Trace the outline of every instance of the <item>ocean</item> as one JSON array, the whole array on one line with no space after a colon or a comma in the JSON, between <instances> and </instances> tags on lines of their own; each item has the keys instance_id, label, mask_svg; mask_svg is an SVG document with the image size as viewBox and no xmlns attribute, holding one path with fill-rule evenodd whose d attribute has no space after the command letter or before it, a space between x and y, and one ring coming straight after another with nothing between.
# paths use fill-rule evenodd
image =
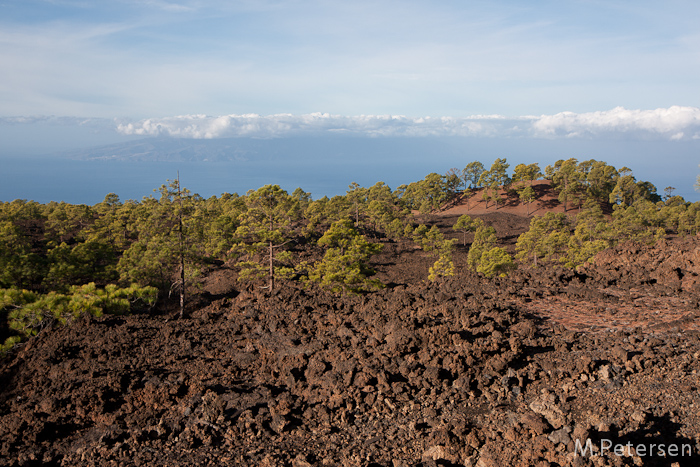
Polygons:
<instances>
[{"instance_id":1,"label":"ocean","mask_svg":"<svg viewBox=\"0 0 700 467\"><path fill-rule=\"evenodd\" d=\"M495 158L507 158L511 172L518 163L539 162L541 169L559 159L574 157L581 161L589 159L602 160L618 168L629 166L638 180L652 181L661 195L666 186L676 186L675 193L690 201L700 201L700 194L692 188L699 172L700 152L698 143L562 140L447 138L334 138L288 138L265 140L210 140L172 143L147 140L43 156L21 157L0 153L0 201L24 199L45 203L51 201L92 204L102 201L107 193L116 193L122 201L129 199L140 200L179 174L182 185L206 198L227 192L243 194L267 184L277 184L291 193L297 186L311 193L314 198L344 194L352 181L368 188L381 180L392 188L422 179L431 172L444 173L452 167L460 168L477 159L488 168ZM151 149L143 153L144 145Z\"/></svg>"}]
</instances>

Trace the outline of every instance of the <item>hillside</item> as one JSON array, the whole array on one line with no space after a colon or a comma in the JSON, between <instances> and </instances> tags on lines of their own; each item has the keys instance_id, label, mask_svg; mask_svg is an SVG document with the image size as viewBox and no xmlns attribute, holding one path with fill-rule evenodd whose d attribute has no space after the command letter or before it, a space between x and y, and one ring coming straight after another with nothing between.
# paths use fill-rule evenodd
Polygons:
<instances>
[{"instance_id":1,"label":"hillside","mask_svg":"<svg viewBox=\"0 0 700 467\"><path fill-rule=\"evenodd\" d=\"M440 284L424 282L431 260L409 242L388 242L375 264L389 288L366 296L333 294L287 281L272 297L240 288L228 264L211 269L189 318L177 320L158 314L81 319L70 326L46 329L0 363L0 465L96 465L424 466L435 465L494 467L498 466L695 465L700 457L700 327L699 304L700 237L687 237L650 246L628 244L599 254L594 264L575 272L567 269L519 269L506 278L487 279L464 268L466 247L454 252L459 275ZM602 441L658 448L656 453L576 457L576 439L583 443L589 438L598 453ZM505 211L489 215L500 225L499 234L512 240L528 221ZM659 457L658 445L665 444L667 457ZM679 446L671 458L669 446Z\"/></svg>"},{"instance_id":2,"label":"hillside","mask_svg":"<svg viewBox=\"0 0 700 467\"><path fill-rule=\"evenodd\" d=\"M0 454L0 466L63 465L146 465L377 466L546 467L569 466L696 466L700 457L700 205L668 193L662 199L652 184L602 162L569 160L556 163L550 181L537 181L538 164L516 166L517 180L533 180L534 199L528 208L511 192L494 193L508 165L499 159L488 173L490 192L452 198L462 179L434 173L394 190L381 181L367 189L353 182L344 196L315 199L299 188L290 194L277 185L204 199L171 180L155 191L161 196L123 202L112 192L94 206L19 200L0 204ZM569 200L567 212L558 198Z\"/></svg>"},{"instance_id":3,"label":"hillside","mask_svg":"<svg viewBox=\"0 0 700 467\"><path fill-rule=\"evenodd\" d=\"M475 215L482 215L496 212L512 214L523 216L543 215L547 212L565 212L565 205L559 202L549 180L536 180L531 183L535 193L535 200L531 202L529 206L518 199L517 193L510 193L503 189L498 190L499 195L505 200L501 205L497 206L491 201L487 208L486 202L482 197L484 189L474 190L473 195L469 198L462 196L444 206L440 213L444 215L460 215L464 214ZM574 207L569 207L569 211L576 211Z\"/></svg>"}]
</instances>

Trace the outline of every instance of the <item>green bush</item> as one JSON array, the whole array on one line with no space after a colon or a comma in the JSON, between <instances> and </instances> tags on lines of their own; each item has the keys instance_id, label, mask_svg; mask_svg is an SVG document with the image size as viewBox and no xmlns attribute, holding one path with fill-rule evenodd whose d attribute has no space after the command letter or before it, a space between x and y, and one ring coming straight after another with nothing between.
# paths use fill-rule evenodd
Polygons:
<instances>
[{"instance_id":1,"label":"green bush","mask_svg":"<svg viewBox=\"0 0 700 467\"><path fill-rule=\"evenodd\" d=\"M483 252L479 265L477 267L477 272L483 273L486 277L491 277L497 274L504 276L509 270L513 269L514 265L511 257L503 248L495 247L487 251Z\"/></svg>"},{"instance_id":2,"label":"green bush","mask_svg":"<svg viewBox=\"0 0 700 467\"><path fill-rule=\"evenodd\" d=\"M383 284L378 280L369 278L376 272L368 265L371 256L381 251L382 245L369 242L364 236L359 234L348 221L341 220L333 224L319 241L318 244L329 246L322 260L316 262L309 272L307 279L335 292L347 291L353 293L359 293L381 288Z\"/></svg>"},{"instance_id":3,"label":"green bush","mask_svg":"<svg viewBox=\"0 0 700 467\"><path fill-rule=\"evenodd\" d=\"M455 271L455 267L450 255L441 255L438 259L429 269L429 275L428 277L430 281L435 281L442 277L449 277L454 276Z\"/></svg>"},{"instance_id":4,"label":"green bush","mask_svg":"<svg viewBox=\"0 0 700 467\"><path fill-rule=\"evenodd\" d=\"M97 317L107 314L125 314L130 312L150 310L155 304L158 296L158 290L153 287L143 287L133 286L126 288L119 288L115 285L109 285L102 289L97 288L93 282L80 286L72 286L67 294L53 292L43 295L24 290L14 289L0 289L0 313L7 315L8 328L14 335L6 339L0 350L4 354L14 345L20 341L35 335L42 329L55 323L67 324L87 313Z\"/></svg>"},{"instance_id":5,"label":"green bush","mask_svg":"<svg viewBox=\"0 0 700 467\"><path fill-rule=\"evenodd\" d=\"M21 337L19 336L12 336L8 338L7 338L1 346L0 344L0 357L4 357L14 346L15 345L21 341Z\"/></svg>"}]
</instances>

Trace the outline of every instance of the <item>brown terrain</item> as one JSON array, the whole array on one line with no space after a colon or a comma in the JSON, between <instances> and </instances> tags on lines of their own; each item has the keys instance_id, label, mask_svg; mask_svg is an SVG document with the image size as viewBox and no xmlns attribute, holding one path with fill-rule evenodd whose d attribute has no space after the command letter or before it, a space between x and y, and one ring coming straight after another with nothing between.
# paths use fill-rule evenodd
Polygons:
<instances>
[{"instance_id":1,"label":"brown terrain","mask_svg":"<svg viewBox=\"0 0 700 467\"><path fill-rule=\"evenodd\" d=\"M454 258L458 275L437 285L427 281L427 269L434 260L409 242L386 241L374 264L387 289L363 296L339 295L285 281L270 297L241 287L228 264L211 270L186 319L176 320L171 313L82 319L68 326L46 329L0 362L0 465L127 466L133 465L359 466L700 466L700 237L666 239L652 246L627 243L599 254L593 263L575 271L562 268L517 269L507 277L487 279L466 269L467 246L459 245ZM470 212L492 226L512 253L518 235L529 227L522 205L484 209L472 200ZM461 204L426 219L451 236L462 239L450 228L467 207ZM544 207L532 205L533 214L542 214Z\"/></svg>"},{"instance_id":2,"label":"brown terrain","mask_svg":"<svg viewBox=\"0 0 700 467\"><path fill-rule=\"evenodd\" d=\"M528 205L520 201L516 193L510 193L503 189L499 190L499 194L504 201L496 208L493 202L489 202L488 207L482 197L483 190L476 190L472 196L468 198L464 197L458 198L441 209L441 215L458 215L467 214L471 216L489 214L493 212L515 214L521 216L543 215L547 212L566 212L565 205L560 203L552 191L550 180L536 180L531 183L537 198ZM567 206L570 212L576 212L573 206Z\"/></svg>"}]
</instances>

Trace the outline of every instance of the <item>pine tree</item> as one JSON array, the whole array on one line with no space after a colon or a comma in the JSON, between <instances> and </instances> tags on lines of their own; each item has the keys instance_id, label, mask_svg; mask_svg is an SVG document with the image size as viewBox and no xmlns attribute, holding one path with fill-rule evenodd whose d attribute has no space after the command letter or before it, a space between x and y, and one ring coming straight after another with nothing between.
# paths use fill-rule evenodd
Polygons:
<instances>
[{"instance_id":1,"label":"pine tree","mask_svg":"<svg viewBox=\"0 0 700 467\"><path fill-rule=\"evenodd\" d=\"M662 198L656 192L656 188L652 183L644 181L638 182L632 174L631 168L623 167L619 172L619 176L613 189L609 196L609 202L614 205L621 206L631 206L637 201L643 199L658 203Z\"/></svg>"},{"instance_id":2,"label":"pine tree","mask_svg":"<svg viewBox=\"0 0 700 467\"><path fill-rule=\"evenodd\" d=\"M459 191L459 188L462 183L461 175L461 171L456 168L452 168L446 172L444 176L445 186L446 191L448 192L448 196L452 197L456 196Z\"/></svg>"},{"instance_id":3,"label":"pine tree","mask_svg":"<svg viewBox=\"0 0 700 467\"><path fill-rule=\"evenodd\" d=\"M488 209L488 200L494 200L497 206L502 199L499 192L500 188L509 185L511 180L507 173L508 165L505 158L502 159L498 158L492 165L489 171L483 172L479 179L479 185L485 187L486 187L482 196L486 202L486 206Z\"/></svg>"},{"instance_id":4,"label":"pine tree","mask_svg":"<svg viewBox=\"0 0 700 467\"><path fill-rule=\"evenodd\" d=\"M469 186L473 189L478 187L480 179L482 174L485 170L483 165L480 161L475 161L467 164L463 170L462 175L464 180L465 188L469 182Z\"/></svg>"},{"instance_id":5,"label":"pine tree","mask_svg":"<svg viewBox=\"0 0 700 467\"><path fill-rule=\"evenodd\" d=\"M335 222L318 241L319 245L327 246L327 249L322 260L315 263L309 272L308 279L330 289L335 292L346 291L358 293L383 287L380 281L370 278L376 273L369 265L369 260L371 256L380 252L383 246L379 244L371 243L353 227L352 222L346 219Z\"/></svg>"},{"instance_id":6,"label":"pine tree","mask_svg":"<svg viewBox=\"0 0 700 467\"><path fill-rule=\"evenodd\" d=\"M103 240L92 239L85 242L78 243L71 246L62 243L48 251L47 258L49 270L44 280L45 287L50 290L63 290L72 285L79 285L91 282L98 282L103 285L119 278L116 271L117 259L117 253L112 245Z\"/></svg>"},{"instance_id":7,"label":"pine tree","mask_svg":"<svg viewBox=\"0 0 700 467\"><path fill-rule=\"evenodd\" d=\"M484 252L488 251L496 246L497 239L495 230L493 227L484 225L481 220L477 219L478 226L477 226L474 239L468 253L468 264L472 270L477 270Z\"/></svg>"},{"instance_id":8,"label":"pine tree","mask_svg":"<svg viewBox=\"0 0 700 467\"><path fill-rule=\"evenodd\" d=\"M673 198L673 193L676 189L675 187L669 186L665 188L664 191L663 201L666 201L672 198Z\"/></svg>"},{"instance_id":9,"label":"pine tree","mask_svg":"<svg viewBox=\"0 0 700 467\"><path fill-rule=\"evenodd\" d=\"M601 202L608 203L610 194L613 190L619 176L618 171L612 166L600 161L590 160L579 163L579 166L588 167L588 170L584 170L586 174L585 178L586 190L586 197Z\"/></svg>"},{"instance_id":10,"label":"pine tree","mask_svg":"<svg viewBox=\"0 0 700 467\"><path fill-rule=\"evenodd\" d=\"M467 233L475 231L478 227L479 223L474 220L469 216L465 214L459 217L457 221L453 227L453 230L458 230L463 232L463 246L466 246L466 237Z\"/></svg>"},{"instance_id":11,"label":"pine tree","mask_svg":"<svg viewBox=\"0 0 700 467\"><path fill-rule=\"evenodd\" d=\"M483 274L487 277L492 277L495 275L505 275L510 270L514 268L512 258L502 247L494 247L482 253L480 260L476 269L476 271Z\"/></svg>"},{"instance_id":12,"label":"pine tree","mask_svg":"<svg viewBox=\"0 0 700 467\"><path fill-rule=\"evenodd\" d=\"M515 167L514 172L512 179L514 183L518 182L532 186L533 181L539 179L542 175L538 164L536 163L527 165L523 164L519 164Z\"/></svg>"},{"instance_id":13,"label":"pine tree","mask_svg":"<svg viewBox=\"0 0 700 467\"><path fill-rule=\"evenodd\" d=\"M454 275L454 265L452 259L452 253L456 239L446 239L440 230L435 225L429 229L424 225L419 225L413 232L413 240L426 252L438 258L434 264L429 269L429 280L436 280L441 277Z\"/></svg>"},{"instance_id":14,"label":"pine tree","mask_svg":"<svg viewBox=\"0 0 700 467\"><path fill-rule=\"evenodd\" d=\"M532 187L533 181L539 179L542 175L538 164L536 163L527 165L523 164L518 164L515 168L512 180L516 185L516 190L518 193L521 202L527 203L527 215L530 215L530 204L536 198L536 193Z\"/></svg>"},{"instance_id":15,"label":"pine tree","mask_svg":"<svg viewBox=\"0 0 700 467\"><path fill-rule=\"evenodd\" d=\"M538 265L538 259L542 258L546 261L552 261L557 260L564 256L566 252L569 240L569 230L568 221L565 214L549 212L543 216L537 216L531 219L529 230L519 236L516 245L516 260L523 262L531 256L535 267Z\"/></svg>"},{"instance_id":16,"label":"pine tree","mask_svg":"<svg viewBox=\"0 0 700 467\"><path fill-rule=\"evenodd\" d=\"M519 193L519 197L521 201L527 203L527 215L530 216L530 207L531 203L535 198L535 192L532 186L525 186L520 189Z\"/></svg>"},{"instance_id":17,"label":"pine tree","mask_svg":"<svg viewBox=\"0 0 700 467\"><path fill-rule=\"evenodd\" d=\"M196 217L203 220L203 249L206 256L223 260L227 260L231 249L235 243L235 232L239 225L239 218L242 212L246 209L244 199L235 193L231 194L225 193L219 198L212 196L203 203L199 203L196 207Z\"/></svg>"},{"instance_id":18,"label":"pine tree","mask_svg":"<svg viewBox=\"0 0 700 467\"><path fill-rule=\"evenodd\" d=\"M17 287L34 289L38 287L46 273L47 269L46 259L34 249L31 237L16 223L10 220L0 221L0 287Z\"/></svg>"},{"instance_id":19,"label":"pine tree","mask_svg":"<svg viewBox=\"0 0 700 467\"><path fill-rule=\"evenodd\" d=\"M277 185L267 185L255 191L248 192L245 201L248 210L240 215L241 224L235 233L239 241L232 249L244 258L237 264L242 268L238 279L251 280L267 276L268 282L267 288L270 293L274 291L276 275L288 276L292 270L286 265L290 260L290 253L283 251L275 253L292 241L292 229L291 224L295 214L295 200L284 190ZM281 268L275 265L281 263Z\"/></svg>"},{"instance_id":20,"label":"pine tree","mask_svg":"<svg viewBox=\"0 0 700 467\"><path fill-rule=\"evenodd\" d=\"M430 281L434 281L438 280L443 277L450 277L454 276L455 271L455 267L450 254L440 254L438 259L429 269L429 273L428 277Z\"/></svg>"},{"instance_id":21,"label":"pine tree","mask_svg":"<svg viewBox=\"0 0 700 467\"><path fill-rule=\"evenodd\" d=\"M362 187L358 183L354 182L349 185L346 197L352 206L353 216L355 220L355 227L359 226L360 214L364 211L364 207L367 202L367 189Z\"/></svg>"},{"instance_id":22,"label":"pine tree","mask_svg":"<svg viewBox=\"0 0 700 467\"><path fill-rule=\"evenodd\" d=\"M408 208L416 210L423 214L428 213L439 208L449 198L450 193L444 176L434 173L430 173L423 180L398 187L396 193L400 198L402 204Z\"/></svg>"},{"instance_id":23,"label":"pine tree","mask_svg":"<svg viewBox=\"0 0 700 467\"><path fill-rule=\"evenodd\" d=\"M93 224L95 216L91 207L86 205L74 205L63 202L59 203L52 202L47 205L47 213L45 226L47 238L57 243L65 242L80 241L84 240L85 234L85 230Z\"/></svg>"},{"instance_id":24,"label":"pine tree","mask_svg":"<svg viewBox=\"0 0 700 467\"><path fill-rule=\"evenodd\" d=\"M352 242L359 234L352 222L348 219L343 219L333 223L320 239L318 240L317 244L331 248L338 248L343 255Z\"/></svg>"},{"instance_id":25,"label":"pine tree","mask_svg":"<svg viewBox=\"0 0 700 467\"><path fill-rule=\"evenodd\" d=\"M569 202L580 202L583 187L582 182L583 175L578 169L578 162L574 157L567 160L560 160L555 163L554 168L547 166L547 172L551 174L551 178L554 188L559 193L558 200L563 203L565 212L567 211Z\"/></svg>"},{"instance_id":26,"label":"pine tree","mask_svg":"<svg viewBox=\"0 0 700 467\"><path fill-rule=\"evenodd\" d=\"M196 272L195 267L201 260L202 219L195 216L195 206L202 201L200 197L181 187L179 177L163 185L156 191L160 193L160 199L145 198L136 209L138 238L123 254L117 266L122 281L128 283L136 282L142 285L154 285L163 288L169 285L170 290L178 290L180 316L184 316L187 284Z\"/></svg>"}]
</instances>

